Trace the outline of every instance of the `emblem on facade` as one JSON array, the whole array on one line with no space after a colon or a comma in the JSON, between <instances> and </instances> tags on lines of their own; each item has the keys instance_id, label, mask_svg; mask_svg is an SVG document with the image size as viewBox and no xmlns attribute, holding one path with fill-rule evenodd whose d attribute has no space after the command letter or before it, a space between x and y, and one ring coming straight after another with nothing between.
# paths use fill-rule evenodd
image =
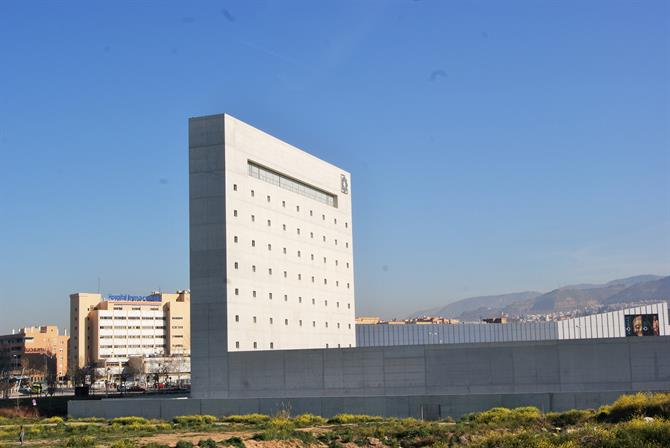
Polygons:
<instances>
[{"instance_id":1,"label":"emblem on facade","mask_svg":"<svg viewBox=\"0 0 670 448\"><path fill-rule=\"evenodd\" d=\"M349 184L347 179L345 175L343 174L341 174L341 192L345 194L348 194L349 188Z\"/></svg>"}]
</instances>

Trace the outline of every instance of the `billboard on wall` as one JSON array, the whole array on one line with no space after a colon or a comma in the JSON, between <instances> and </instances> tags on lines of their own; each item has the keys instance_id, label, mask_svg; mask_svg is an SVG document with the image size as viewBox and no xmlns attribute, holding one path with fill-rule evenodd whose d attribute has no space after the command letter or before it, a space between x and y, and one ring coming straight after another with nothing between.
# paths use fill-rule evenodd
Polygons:
<instances>
[{"instance_id":1,"label":"billboard on wall","mask_svg":"<svg viewBox=\"0 0 670 448\"><path fill-rule=\"evenodd\" d=\"M626 336L657 336L660 334L659 329L659 323L658 314L633 314L633 315L624 315L625 322Z\"/></svg>"}]
</instances>

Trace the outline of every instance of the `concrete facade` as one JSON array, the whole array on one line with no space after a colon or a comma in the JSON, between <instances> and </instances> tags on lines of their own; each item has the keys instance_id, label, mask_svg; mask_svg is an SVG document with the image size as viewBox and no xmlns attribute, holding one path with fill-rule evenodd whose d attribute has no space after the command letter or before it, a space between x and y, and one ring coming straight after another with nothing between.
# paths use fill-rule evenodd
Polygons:
<instances>
[{"instance_id":1,"label":"concrete facade","mask_svg":"<svg viewBox=\"0 0 670 448\"><path fill-rule=\"evenodd\" d=\"M351 209L350 174L227 115L216 115L189 119L190 258L192 303L192 395L197 398L227 396L228 353L261 350L355 347L353 255Z\"/></svg>"},{"instance_id":2,"label":"concrete facade","mask_svg":"<svg viewBox=\"0 0 670 448\"><path fill-rule=\"evenodd\" d=\"M358 412L378 415L438 418L499 406L535 405L546 411L600 406L625 392L670 390L670 336L638 338L420 346L231 353L226 373L228 399L144 400L139 401L119 400L70 402L69 412L74 416L94 416L140 415L166 418L190 413L227 414L253 412L271 413L286 407L295 413L308 412L328 416L343 412Z\"/></svg>"}]
</instances>

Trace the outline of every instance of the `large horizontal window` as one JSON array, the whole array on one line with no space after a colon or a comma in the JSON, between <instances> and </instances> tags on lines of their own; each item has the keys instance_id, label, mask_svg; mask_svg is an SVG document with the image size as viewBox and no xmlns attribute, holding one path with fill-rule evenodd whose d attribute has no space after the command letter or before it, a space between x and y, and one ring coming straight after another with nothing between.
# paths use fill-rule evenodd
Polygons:
<instances>
[{"instance_id":1,"label":"large horizontal window","mask_svg":"<svg viewBox=\"0 0 670 448\"><path fill-rule=\"evenodd\" d=\"M256 164L248 160L249 175L280 187L331 206L337 207L337 203L336 196L311 186L305 183L288 177L280 173Z\"/></svg>"}]
</instances>

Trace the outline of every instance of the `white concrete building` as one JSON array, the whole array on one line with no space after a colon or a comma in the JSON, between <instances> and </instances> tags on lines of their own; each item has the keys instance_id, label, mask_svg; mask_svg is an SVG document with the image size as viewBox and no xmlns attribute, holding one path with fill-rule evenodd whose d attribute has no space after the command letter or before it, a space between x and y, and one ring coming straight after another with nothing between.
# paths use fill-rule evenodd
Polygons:
<instances>
[{"instance_id":1,"label":"white concrete building","mask_svg":"<svg viewBox=\"0 0 670 448\"><path fill-rule=\"evenodd\" d=\"M355 315L350 174L345 171L227 115L191 118L189 131L190 147L191 247L192 289L208 302L206 316L199 313L197 299L193 304L193 338L194 348L207 335L208 343L223 344L228 351L354 347L355 343Z\"/></svg>"}]
</instances>

